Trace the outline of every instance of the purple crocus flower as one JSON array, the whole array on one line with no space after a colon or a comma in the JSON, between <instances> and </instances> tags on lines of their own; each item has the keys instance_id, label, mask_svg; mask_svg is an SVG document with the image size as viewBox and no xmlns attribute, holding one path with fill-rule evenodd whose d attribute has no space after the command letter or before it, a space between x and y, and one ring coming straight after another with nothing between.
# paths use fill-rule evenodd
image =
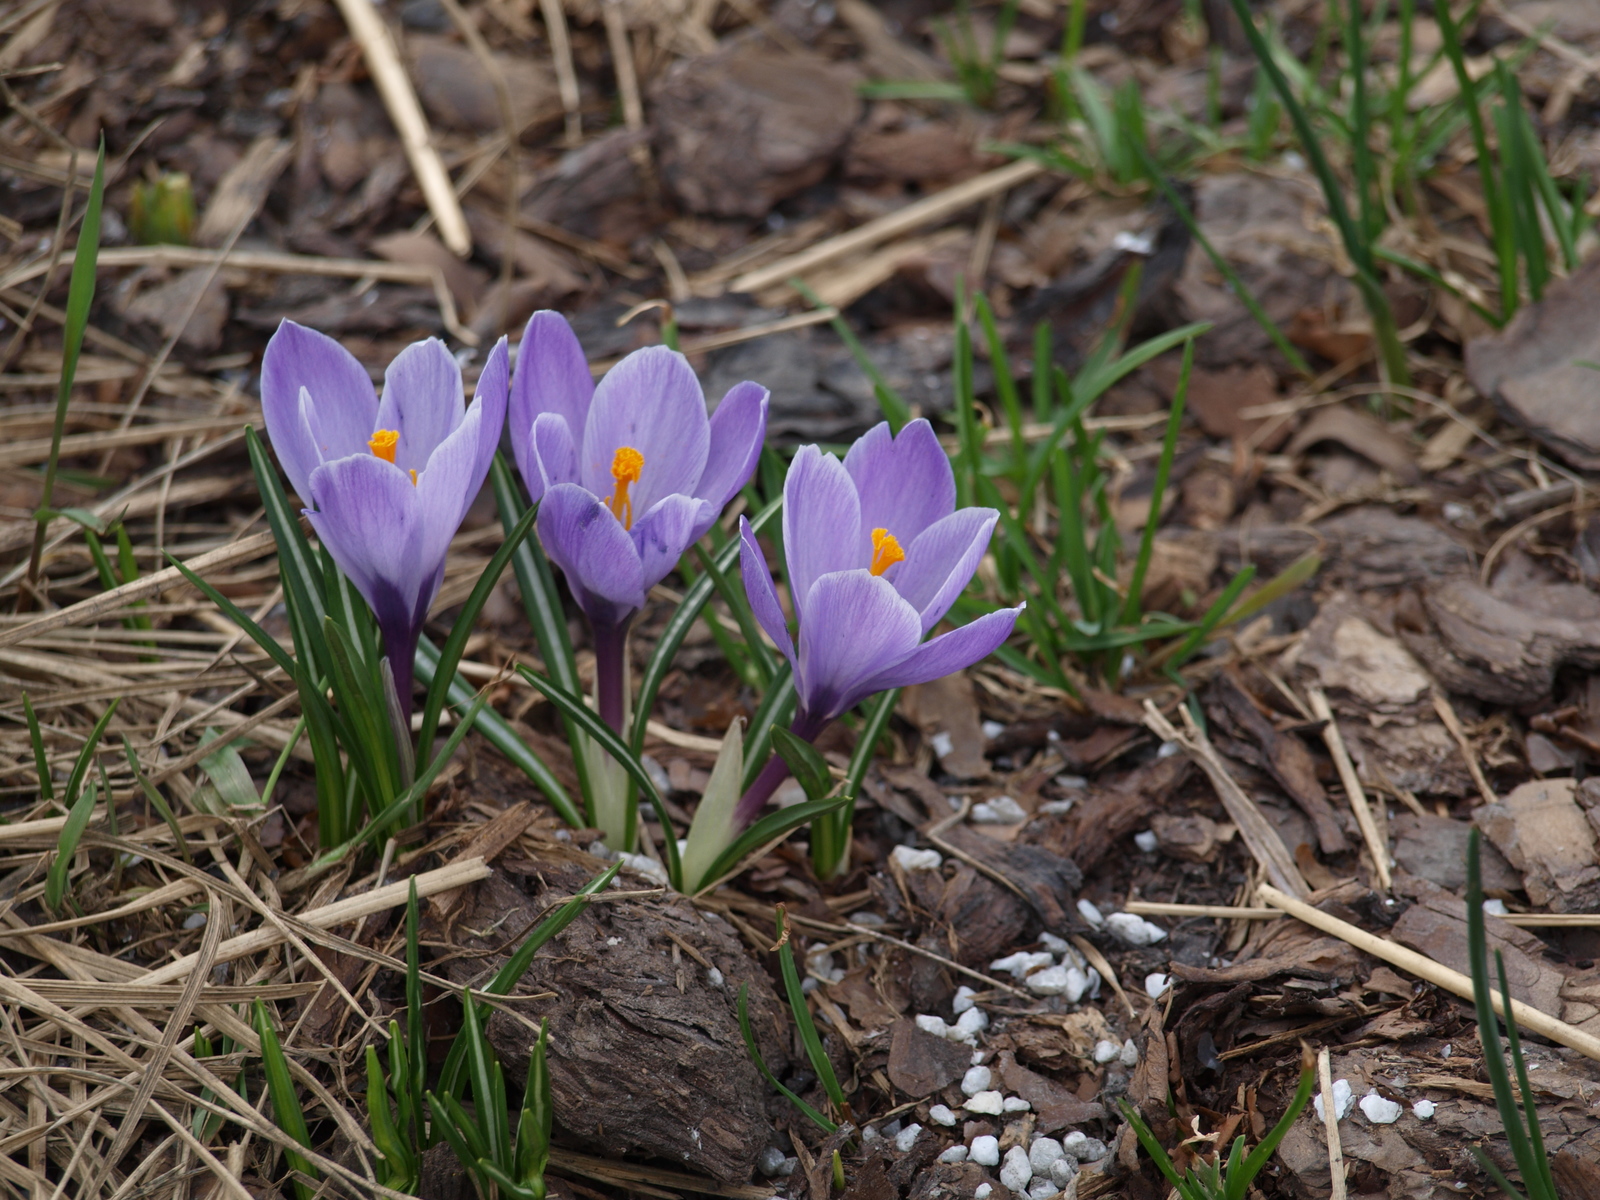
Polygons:
<instances>
[{"instance_id":1,"label":"purple crocus flower","mask_svg":"<svg viewBox=\"0 0 1600 1200\"><path fill-rule=\"evenodd\" d=\"M440 341L432 338L407 346L388 366L381 403L362 364L332 338L285 319L270 341L263 359L261 389L264 417L276 455L322 544L370 605L379 624L404 717L410 718L414 648L441 582L448 546L487 474L503 425L508 392L508 352L504 337L492 350L480 376L473 401L464 407L460 366Z\"/></svg>"},{"instance_id":2,"label":"purple crocus flower","mask_svg":"<svg viewBox=\"0 0 1600 1200\"><path fill-rule=\"evenodd\" d=\"M1004 642L1012 630L1022 607L998 610L924 643L923 638L939 622L969 582L989 544L999 513L989 508L957 508L953 469L927 420L915 420L893 437L886 422L868 431L849 450L843 462L813 446L802 447L790 467L784 486L783 538L790 594L799 627L798 650L789 633L770 571L747 520L741 522L743 582L755 617L793 666L798 702L792 731L809 742L834 719L873 693L934 680L980 661ZM782 758L773 756L741 801L735 823L748 826L788 772Z\"/></svg>"},{"instance_id":3,"label":"purple crocus flower","mask_svg":"<svg viewBox=\"0 0 1600 1200\"><path fill-rule=\"evenodd\" d=\"M709 419L701 385L683 355L664 347L641 348L621 360L596 387L576 336L562 315L543 310L529 320L511 385L509 421L516 464L533 500L541 503L537 525L546 553L565 575L576 600L591 621L596 643L599 714L620 732L625 702L624 661L627 626L652 587L673 570L686 549L704 535L754 470L765 433L768 391L751 381L734 385Z\"/></svg>"}]
</instances>

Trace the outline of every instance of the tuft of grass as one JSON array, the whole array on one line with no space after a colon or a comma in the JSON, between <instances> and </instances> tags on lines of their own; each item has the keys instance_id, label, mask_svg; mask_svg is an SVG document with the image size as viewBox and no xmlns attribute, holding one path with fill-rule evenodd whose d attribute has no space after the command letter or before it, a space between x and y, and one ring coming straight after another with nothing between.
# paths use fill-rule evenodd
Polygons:
<instances>
[{"instance_id":1,"label":"tuft of grass","mask_svg":"<svg viewBox=\"0 0 1600 1200\"><path fill-rule=\"evenodd\" d=\"M93 815L98 796L94 780L88 777L102 737L120 702L120 698L111 702L93 727L70 773L64 789L62 802L67 810L67 818L60 833L55 856L47 875L44 898L48 907L58 912L67 893L72 861L84 831ZM34 749L42 780L49 781L42 743L35 718L30 721L30 734L34 739ZM113 801L108 787L104 791L108 809ZM32 718L31 704L25 707ZM49 785L41 783L41 792Z\"/></svg>"},{"instance_id":2,"label":"tuft of grass","mask_svg":"<svg viewBox=\"0 0 1600 1200\"><path fill-rule=\"evenodd\" d=\"M252 1007L252 1023L260 1040L262 1068L275 1122L281 1130L302 1147L311 1148L309 1130L272 1017L262 1000L256 999ZM317 1171L303 1155L286 1148L283 1153L298 1200L312 1200L317 1193L311 1182L319 1177Z\"/></svg>"}]
</instances>

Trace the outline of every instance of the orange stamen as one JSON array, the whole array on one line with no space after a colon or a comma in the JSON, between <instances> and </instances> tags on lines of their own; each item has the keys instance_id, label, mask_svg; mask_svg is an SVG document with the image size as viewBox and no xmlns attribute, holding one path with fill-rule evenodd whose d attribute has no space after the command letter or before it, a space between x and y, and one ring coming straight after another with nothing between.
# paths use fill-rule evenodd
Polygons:
<instances>
[{"instance_id":1,"label":"orange stamen","mask_svg":"<svg viewBox=\"0 0 1600 1200\"><path fill-rule=\"evenodd\" d=\"M398 431L378 429L369 440L369 447L374 455L391 464L395 462L397 445L399 436Z\"/></svg>"},{"instance_id":2,"label":"orange stamen","mask_svg":"<svg viewBox=\"0 0 1600 1200\"><path fill-rule=\"evenodd\" d=\"M417 478L418 474L417 469L413 468L408 470L414 487L417 485Z\"/></svg>"},{"instance_id":3,"label":"orange stamen","mask_svg":"<svg viewBox=\"0 0 1600 1200\"><path fill-rule=\"evenodd\" d=\"M872 530L873 555L870 567L871 575L881 576L892 566L904 560L906 556L898 541L884 528L877 528Z\"/></svg>"},{"instance_id":4,"label":"orange stamen","mask_svg":"<svg viewBox=\"0 0 1600 1200\"><path fill-rule=\"evenodd\" d=\"M644 461L642 454L632 447L623 446L616 450L611 470L616 485L613 495L604 502L626 529L631 529L633 514L632 502L629 493L629 486L639 481Z\"/></svg>"}]
</instances>

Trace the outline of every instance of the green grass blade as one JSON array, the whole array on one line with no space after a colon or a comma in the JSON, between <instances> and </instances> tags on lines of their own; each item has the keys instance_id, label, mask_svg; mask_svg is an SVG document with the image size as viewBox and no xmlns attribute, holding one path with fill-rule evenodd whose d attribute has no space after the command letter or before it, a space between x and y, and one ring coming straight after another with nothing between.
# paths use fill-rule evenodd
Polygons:
<instances>
[{"instance_id":1,"label":"green grass blade","mask_svg":"<svg viewBox=\"0 0 1600 1200\"><path fill-rule=\"evenodd\" d=\"M787 724L792 718L797 699L792 668L786 660L780 667L772 685L765 694L753 717L745 738L745 759L746 767L743 788L749 789L770 755L773 730Z\"/></svg>"},{"instance_id":2,"label":"green grass blade","mask_svg":"<svg viewBox=\"0 0 1600 1200\"><path fill-rule=\"evenodd\" d=\"M120 697L112 701L92 729L69 775L63 795L65 805L75 806L78 796L78 791L97 752L100 741L120 702Z\"/></svg>"},{"instance_id":3,"label":"green grass blade","mask_svg":"<svg viewBox=\"0 0 1600 1200\"><path fill-rule=\"evenodd\" d=\"M849 843L848 836L852 828L856 799L879 742L899 699L902 689L891 689L872 699L866 707L866 717L858 734L841 790L845 803L837 811L815 818L812 823L812 859L819 878L830 879L837 875Z\"/></svg>"},{"instance_id":4,"label":"green grass blade","mask_svg":"<svg viewBox=\"0 0 1600 1200\"><path fill-rule=\"evenodd\" d=\"M245 434L246 446L267 520L277 543L280 573L291 623L297 655L312 676L321 675L328 653L323 632L326 609L323 587L323 573L301 529L299 513L291 506L265 449L253 428L247 428Z\"/></svg>"},{"instance_id":5,"label":"green grass blade","mask_svg":"<svg viewBox=\"0 0 1600 1200\"><path fill-rule=\"evenodd\" d=\"M744 858L802 825L840 811L849 803L848 797L841 796L830 799L810 800L767 813L737 837L707 868L701 881L700 891L704 891L738 869Z\"/></svg>"},{"instance_id":6,"label":"green grass blade","mask_svg":"<svg viewBox=\"0 0 1600 1200\"><path fill-rule=\"evenodd\" d=\"M53 911L59 911L68 886L72 861L83 833L92 817L98 795L96 783L91 779L74 801L58 838L56 854L47 875L44 897L47 906Z\"/></svg>"},{"instance_id":7,"label":"green grass blade","mask_svg":"<svg viewBox=\"0 0 1600 1200\"><path fill-rule=\"evenodd\" d=\"M375 1047L368 1045L365 1050L367 1085L366 1105L373 1142L384 1162L383 1183L387 1186L400 1191L410 1192L416 1185L416 1162L395 1124L390 1106L389 1088L383 1074ZM404 1086L400 1080L396 1086Z\"/></svg>"},{"instance_id":8,"label":"green grass blade","mask_svg":"<svg viewBox=\"0 0 1600 1200\"><path fill-rule=\"evenodd\" d=\"M1194 342L1185 343L1178 382L1172 402L1151 496L1150 504L1137 558L1130 579L1121 617L1122 624L1133 624L1138 621L1142 608L1142 589L1152 555L1155 536L1161 513L1161 507L1177 445L1194 358Z\"/></svg>"},{"instance_id":9,"label":"green grass blade","mask_svg":"<svg viewBox=\"0 0 1600 1200\"><path fill-rule=\"evenodd\" d=\"M395 1081L396 1089L409 1089L414 1104L420 1104L426 1081L427 1059L427 1036L422 994L420 959L420 911L416 884L414 875L410 881L405 919L405 946L406 976L405 980L406 1014L405 1040L407 1077Z\"/></svg>"},{"instance_id":10,"label":"green grass blade","mask_svg":"<svg viewBox=\"0 0 1600 1200\"><path fill-rule=\"evenodd\" d=\"M140 765L130 740L124 735L123 746L130 771L150 805L164 821L173 835L177 850L187 863L192 860L187 843L175 814L157 788L152 784Z\"/></svg>"},{"instance_id":11,"label":"green grass blade","mask_svg":"<svg viewBox=\"0 0 1600 1200\"><path fill-rule=\"evenodd\" d=\"M532 530L537 514L537 506L532 506L522 517L507 536L479 577L438 654L433 681L428 689L417 741L418 753L424 758L430 753L440 716L459 663L479 615L513 555Z\"/></svg>"},{"instance_id":12,"label":"green grass blade","mask_svg":"<svg viewBox=\"0 0 1600 1200\"><path fill-rule=\"evenodd\" d=\"M703 572L711 579L714 589L730 610L744 638L744 647L759 676L759 686L764 690L769 687L776 670L774 656L765 643L743 590L732 586L723 567L700 546L696 544L694 552ZM730 552L737 559L740 540L732 539L722 549L723 554Z\"/></svg>"},{"instance_id":13,"label":"green grass blade","mask_svg":"<svg viewBox=\"0 0 1600 1200\"><path fill-rule=\"evenodd\" d=\"M54 787L41 728L29 696L25 691L22 696L25 717L34 758L41 801L47 804L53 804L55 800Z\"/></svg>"},{"instance_id":14,"label":"green grass blade","mask_svg":"<svg viewBox=\"0 0 1600 1200\"><path fill-rule=\"evenodd\" d=\"M991 305L985 296L980 293L974 296L974 307L984 334L995 382L995 389L1012 436L1012 473L1020 479L1025 469L1027 449L1023 427L1024 423L1019 393L1010 368L1007 348L1000 334Z\"/></svg>"},{"instance_id":15,"label":"green grass blade","mask_svg":"<svg viewBox=\"0 0 1600 1200\"><path fill-rule=\"evenodd\" d=\"M833 790L833 781L828 763L812 744L783 728L774 728L772 737L775 748L786 764L795 780L800 783L808 798L812 800L821 800Z\"/></svg>"},{"instance_id":16,"label":"green grass blade","mask_svg":"<svg viewBox=\"0 0 1600 1200\"><path fill-rule=\"evenodd\" d=\"M1514 1072L1521 1097L1533 1172L1530 1177L1524 1165L1524 1185L1536 1200L1557 1200L1557 1193L1549 1167L1549 1157L1546 1152L1533 1091L1521 1049L1519 1028L1512 1014L1512 1000L1502 954L1497 948L1495 960L1502 998L1502 1007L1506 1014L1505 1026Z\"/></svg>"},{"instance_id":17,"label":"green grass blade","mask_svg":"<svg viewBox=\"0 0 1600 1200\"><path fill-rule=\"evenodd\" d=\"M1315 1078L1314 1066L1303 1057L1301 1074L1296 1091L1282 1118L1244 1161L1241 1175L1236 1179L1233 1171L1229 1171L1227 1200L1244 1200L1249 1185L1265 1166L1287 1133L1311 1099Z\"/></svg>"},{"instance_id":18,"label":"green grass blade","mask_svg":"<svg viewBox=\"0 0 1600 1200\"><path fill-rule=\"evenodd\" d=\"M285 1057L270 1016L263 1002L257 998L252 1005L253 1023L261 1044L261 1062L275 1121L279 1127L296 1142L309 1149L311 1145L309 1132ZM284 1150L284 1157L290 1169L311 1179L317 1179L319 1175L306 1158L292 1150ZM313 1189L298 1177L292 1182L300 1200L313 1200Z\"/></svg>"},{"instance_id":19,"label":"green grass blade","mask_svg":"<svg viewBox=\"0 0 1600 1200\"><path fill-rule=\"evenodd\" d=\"M804 1047L811 1065L829 1098L841 1113L846 1109L846 1099L822 1044L811 1015L805 994L802 990L791 947L785 935L786 919L783 907L779 905L777 920L777 931L780 944L777 951L786 993Z\"/></svg>"},{"instance_id":20,"label":"green grass blade","mask_svg":"<svg viewBox=\"0 0 1600 1200\"><path fill-rule=\"evenodd\" d=\"M822 1114L781 1083L771 1071L761 1055L755 1040L748 1015L747 984L741 984L737 1004L737 1013L741 1032L749 1054L759 1071L771 1086L787 1098L805 1116L825 1132L831 1133L837 1129L837 1124Z\"/></svg>"}]
</instances>

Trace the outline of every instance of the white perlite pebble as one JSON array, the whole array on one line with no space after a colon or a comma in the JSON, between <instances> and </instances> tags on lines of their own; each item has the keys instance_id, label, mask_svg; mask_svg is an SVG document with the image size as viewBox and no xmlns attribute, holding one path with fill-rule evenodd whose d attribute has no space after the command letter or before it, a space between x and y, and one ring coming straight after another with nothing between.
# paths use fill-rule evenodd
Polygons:
<instances>
[{"instance_id":1,"label":"white perlite pebble","mask_svg":"<svg viewBox=\"0 0 1600 1200\"><path fill-rule=\"evenodd\" d=\"M1369 1093L1360 1100L1359 1105L1364 1115L1374 1124L1392 1124L1398 1119L1402 1111L1401 1105L1382 1096L1375 1091Z\"/></svg>"},{"instance_id":2,"label":"white perlite pebble","mask_svg":"<svg viewBox=\"0 0 1600 1200\"><path fill-rule=\"evenodd\" d=\"M1075 800L1069 798L1056 800L1045 801L1038 806L1037 813L1041 815L1063 815L1071 811L1075 804Z\"/></svg>"},{"instance_id":3,"label":"white perlite pebble","mask_svg":"<svg viewBox=\"0 0 1600 1200\"><path fill-rule=\"evenodd\" d=\"M1055 955L1062 955L1072 953L1074 949L1067 940L1049 932L1042 932L1039 939L1044 949Z\"/></svg>"},{"instance_id":4,"label":"white perlite pebble","mask_svg":"<svg viewBox=\"0 0 1600 1200\"><path fill-rule=\"evenodd\" d=\"M971 814L971 819L974 823L985 824L1017 824L1027 819L1028 814L1013 797L1002 795L991 800L974 805Z\"/></svg>"},{"instance_id":5,"label":"white perlite pebble","mask_svg":"<svg viewBox=\"0 0 1600 1200\"><path fill-rule=\"evenodd\" d=\"M1064 1152L1079 1161L1095 1162L1107 1155L1108 1150L1105 1144L1098 1139L1092 1138L1080 1131L1071 1131L1062 1138Z\"/></svg>"},{"instance_id":6,"label":"white perlite pebble","mask_svg":"<svg viewBox=\"0 0 1600 1200\"><path fill-rule=\"evenodd\" d=\"M948 732L940 731L933 734L930 738L930 744L936 755L942 759L953 752L953 738Z\"/></svg>"},{"instance_id":7,"label":"white perlite pebble","mask_svg":"<svg viewBox=\"0 0 1600 1200\"><path fill-rule=\"evenodd\" d=\"M1004 1111L1004 1098L999 1090L985 1090L977 1093L964 1102L963 1106L968 1112L983 1115L1001 1115Z\"/></svg>"},{"instance_id":8,"label":"white perlite pebble","mask_svg":"<svg viewBox=\"0 0 1600 1200\"><path fill-rule=\"evenodd\" d=\"M722 972L714 966L707 969L707 974L708 982L714 987L721 988L725 981Z\"/></svg>"},{"instance_id":9,"label":"white perlite pebble","mask_svg":"<svg viewBox=\"0 0 1600 1200\"><path fill-rule=\"evenodd\" d=\"M942 864L943 858L939 851L932 849L918 849L898 844L893 849L890 856L892 861L905 871L930 870L939 868Z\"/></svg>"},{"instance_id":10,"label":"white perlite pebble","mask_svg":"<svg viewBox=\"0 0 1600 1200\"><path fill-rule=\"evenodd\" d=\"M1148 974L1144 982L1144 986L1147 994L1151 999L1160 999L1169 989L1171 985L1171 979L1169 975L1159 972Z\"/></svg>"},{"instance_id":11,"label":"white perlite pebble","mask_svg":"<svg viewBox=\"0 0 1600 1200\"><path fill-rule=\"evenodd\" d=\"M1115 1042L1107 1039L1102 1039L1096 1043L1093 1052L1093 1058L1095 1063L1103 1065L1112 1061L1120 1056L1122 1047Z\"/></svg>"},{"instance_id":12,"label":"white perlite pebble","mask_svg":"<svg viewBox=\"0 0 1600 1200\"><path fill-rule=\"evenodd\" d=\"M619 853L616 857L622 861L626 867L663 885L668 884L668 875L664 865L646 855L633 853Z\"/></svg>"},{"instance_id":13,"label":"white perlite pebble","mask_svg":"<svg viewBox=\"0 0 1600 1200\"><path fill-rule=\"evenodd\" d=\"M1503 916L1508 915L1508 910L1503 900L1492 898L1484 901L1482 907L1483 912L1488 915Z\"/></svg>"},{"instance_id":14,"label":"white perlite pebble","mask_svg":"<svg viewBox=\"0 0 1600 1200\"><path fill-rule=\"evenodd\" d=\"M1431 1100L1423 1099L1414 1103L1412 1107L1413 1114L1420 1120L1427 1120L1432 1118L1436 1109L1435 1103Z\"/></svg>"},{"instance_id":15,"label":"white perlite pebble","mask_svg":"<svg viewBox=\"0 0 1600 1200\"><path fill-rule=\"evenodd\" d=\"M1048 1178L1036 1178L1030 1183L1027 1194L1030 1200L1047 1200L1060 1194L1061 1189Z\"/></svg>"},{"instance_id":16,"label":"white perlite pebble","mask_svg":"<svg viewBox=\"0 0 1600 1200\"><path fill-rule=\"evenodd\" d=\"M1080 899L1075 903L1080 914L1089 925L1097 929L1105 926L1105 918L1101 913L1096 905L1086 899Z\"/></svg>"},{"instance_id":17,"label":"white perlite pebble","mask_svg":"<svg viewBox=\"0 0 1600 1200\"><path fill-rule=\"evenodd\" d=\"M940 1126L947 1127L952 1127L956 1125L959 1117L947 1106L940 1103L931 1107L929 1111L929 1119Z\"/></svg>"},{"instance_id":18,"label":"white perlite pebble","mask_svg":"<svg viewBox=\"0 0 1600 1200\"><path fill-rule=\"evenodd\" d=\"M1004 1113L1013 1113L1026 1112L1031 1110L1030 1102L1022 1098L1014 1096L1009 1096L1004 1098L1002 1106Z\"/></svg>"},{"instance_id":19,"label":"white perlite pebble","mask_svg":"<svg viewBox=\"0 0 1600 1200\"><path fill-rule=\"evenodd\" d=\"M1062 966L1050 966L1027 977L1024 984L1030 992L1040 996L1059 995L1067 992L1072 983L1070 976L1072 969Z\"/></svg>"},{"instance_id":20,"label":"white perlite pebble","mask_svg":"<svg viewBox=\"0 0 1600 1200\"><path fill-rule=\"evenodd\" d=\"M1334 1080L1332 1087L1336 1119L1341 1120L1348 1116L1354 1104L1353 1092L1348 1081L1344 1079ZM1322 1094L1319 1092L1314 1098L1314 1108L1319 1120L1326 1120L1325 1108Z\"/></svg>"},{"instance_id":21,"label":"white perlite pebble","mask_svg":"<svg viewBox=\"0 0 1600 1200\"><path fill-rule=\"evenodd\" d=\"M1026 1150L1019 1145L1011 1148L1006 1154L999 1173L1001 1184L1013 1191L1024 1191L1032 1179L1033 1173Z\"/></svg>"},{"instance_id":22,"label":"white perlite pebble","mask_svg":"<svg viewBox=\"0 0 1600 1200\"><path fill-rule=\"evenodd\" d=\"M929 1014L918 1014L915 1018L915 1023L918 1028L941 1038L950 1038L954 1028L937 1016Z\"/></svg>"},{"instance_id":23,"label":"white perlite pebble","mask_svg":"<svg viewBox=\"0 0 1600 1200\"><path fill-rule=\"evenodd\" d=\"M1136 1067L1140 1060L1139 1048L1131 1038L1124 1042L1120 1055L1120 1061L1123 1066L1130 1069Z\"/></svg>"},{"instance_id":24,"label":"white perlite pebble","mask_svg":"<svg viewBox=\"0 0 1600 1200\"><path fill-rule=\"evenodd\" d=\"M972 1066L965 1073L962 1079L960 1087L963 1095L970 1097L975 1096L990 1089L992 1081L992 1070L986 1066Z\"/></svg>"},{"instance_id":25,"label":"white perlite pebble","mask_svg":"<svg viewBox=\"0 0 1600 1200\"><path fill-rule=\"evenodd\" d=\"M990 971L1005 971L1011 973L1016 979L1023 979L1029 972L1053 965L1053 956L1046 952L1018 952L990 962Z\"/></svg>"},{"instance_id":26,"label":"white perlite pebble","mask_svg":"<svg viewBox=\"0 0 1600 1200\"><path fill-rule=\"evenodd\" d=\"M997 1138L991 1135L981 1135L973 1139L970 1148L970 1161L980 1165L992 1167L998 1165L1000 1158Z\"/></svg>"},{"instance_id":27,"label":"white perlite pebble","mask_svg":"<svg viewBox=\"0 0 1600 1200\"><path fill-rule=\"evenodd\" d=\"M949 1148L939 1155L938 1161L944 1163L961 1163L967 1160L969 1153L968 1147L961 1145L957 1145Z\"/></svg>"},{"instance_id":28,"label":"white perlite pebble","mask_svg":"<svg viewBox=\"0 0 1600 1200\"><path fill-rule=\"evenodd\" d=\"M1060 1140L1048 1137L1037 1137L1029 1148L1029 1161L1036 1175L1048 1173L1052 1165L1063 1157L1065 1153Z\"/></svg>"},{"instance_id":29,"label":"white perlite pebble","mask_svg":"<svg viewBox=\"0 0 1600 1200\"><path fill-rule=\"evenodd\" d=\"M987 1028L989 1024L988 1015L981 1009L973 1007L960 1014L954 1027L956 1034L961 1040L972 1041L978 1033Z\"/></svg>"},{"instance_id":30,"label":"white perlite pebble","mask_svg":"<svg viewBox=\"0 0 1600 1200\"><path fill-rule=\"evenodd\" d=\"M922 1125L914 1123L901 1130L894 1138L894 1143L897 1150L903 1153L911 1150L923 1129Z\"/></svg>"},{"instance_id":31,"label":"white perlite pebble","mask_svg":"<svg viewBox=\"0 0 1600 1200\"><path fill-rule=\"evenodd\" d=\"M974 1191L973 1196L973 1200L987 1200L991 1194L993 1189L993 1185L987 1182L979 1185Z\"/></svg>"},{"instance_id":32,"label":"white perlite pebble","mask_svg":"<svg viewBox=\"0 0 1600 1200\"><path fill-rule=\"evenodd\" d=\"M974 998L977 993L971 988L965 985L960 985L957 990L952 1003L953 1012L958 1016L973 1008L975 1003Z\"/></svg>"},{"instance_id":33,"label":"white perlite pebble","mask_svg":"<svg viewBox=\"0 0 1600 1200\"><path fill-rule=\"evenodd\" d=\"M1006 726L1001 723L990 720L986 720L981 723L981 729L985 739L994 740L1000 737L1006 731Z\"/></svg>"},{"instance_id":34,"label":"white perlite pebble","mask_svg":"<svg viewBox=\"0 0 1600 1200\"><path fill-rule=\"evenodd\" d=\"M1050 1165L1049 1172L1051 1180L1060 1187L1065 1188L1079 1171L1078 1160L1069 1154Z\"/></svg>"},{"instance_id":35,"label":"white perlite pebble","mask_svg":"<svg viewBox=\"0 0 1600 1200\"><path fill-rule=\"evenodd\" d=\"M1159 844L1158 836L1152 831L1146 830L1134 834L1135 842L1140 851L1147 854L1155 852Z\"/></svg>"},{"instance_id":36,"label":"white perlite pebble","mask_svg":"<svg viewBox=\"0 0 1600 1200\"><path fill-rule=\"evenodd\" d=\"M769 1146L764 1149L758 1158L757 1167L762 1174L771 1177L779 1174L785 1161L785 1155L778 1148Z\"/></svg>"},{"instance_id":37,"label":"white perlite pebble","mask_svg":"<svg viewBox=\"0 0 1600 1200\"><path fill-rule=\"evenodd\" d=\"M1115 912L1106 917L1105 922L1110 931L1130 945L1137 946L1151 945L1166 939L1166 930L1136 915L1123 912Z\"/></svg>"}]
</instances>

